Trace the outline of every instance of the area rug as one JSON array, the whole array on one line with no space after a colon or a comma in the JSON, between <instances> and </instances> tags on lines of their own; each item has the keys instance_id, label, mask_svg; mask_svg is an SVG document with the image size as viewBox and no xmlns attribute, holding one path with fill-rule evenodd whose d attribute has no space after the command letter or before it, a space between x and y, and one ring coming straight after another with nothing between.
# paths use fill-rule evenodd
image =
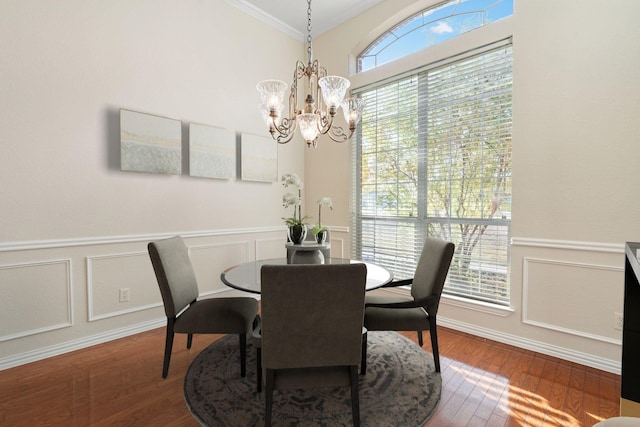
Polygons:
<instances>
[{"instance_id":1,"label":"area rug","mask_svg":"<svg viewBox=\"0 0 640 427\"><path fill-rule=\"evenodd\" d=\"M360 375L360 409L362 426L401 426L405 427L422 426L435 410L441 394L441 377L435 370L432 355L398 333L370 331L368 335L367 370L366 375ZM204 426L242 427L263 425L264 403L264 392L256 393L255 350L251 345L247 345L247 374L245 378L240 377L238 336L228 335L212 343L194 359L187 372L184 384L185 400L193 416ZM274 391L273 426L351 426L352 422L349 387L339 388L324 388L284 391Z\"/></svg>"}]
</instances>

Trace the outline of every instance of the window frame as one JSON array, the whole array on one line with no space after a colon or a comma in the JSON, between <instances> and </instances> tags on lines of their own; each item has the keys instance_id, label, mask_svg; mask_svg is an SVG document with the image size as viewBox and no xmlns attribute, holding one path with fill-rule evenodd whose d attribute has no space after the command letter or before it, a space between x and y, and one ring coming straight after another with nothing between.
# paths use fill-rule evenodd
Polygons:
<instances>
[{"instance_id":1,"label":"window frame","mask_svg":"<svg viewBox=\"0 0 640 427\"><path fill-rule=\"evenodd\" d=\"M490 2L485 8L459 11L462 0L443 0L429 7L402 19L397 23L385 31L357 54L355 58L355 72L360 73L372 70L420 50L424 50L436 45L443 43L472 31L476 31L501 20L510 18L513 14L514 0L498 0ZM379 63L379 56L393 46L401 51L407 49L401 47L401 43L408 43L407 39L419 31L423 32L428 26L437 27L442 24L448 26L447 21L464 16L468 18L468 16L482 14L482 22L472 28L455 32L449 27L447 32L454 32L453 36L429 43L429 37L422 37L421 46L411 48L410 52L396 55L387 60L383 60ZM488 17L490 12L500 7L507 7L511 13L491 20ZM438 12L451 8L451 13L438 15ZM413 25L416 21L420 21L419 25ZM373 65L365 65L372 61ZM371 53L377 49L377 53Z\"/></svg>"},{"instance_id":2,"label":"window frame","mask_svg":"<svg viewBox=\"0 0 640 427\"><path fill-rule=\"evenodd\" d=\"M480 55L500 47L514 45L510 36L509 36L501 40L472 49L465 50L457 55L453 55L403 73L387 77L355 89L352 93L361 94L374 88L378 88L393 81L397 81L412 75L440 68L444 65L458 62L470 57ZM353 167L353 219L352 223L355 243L351 245L353 258L362 258L362 213L361 209L362 203L361 184L358 180L362 173L360 160L362 156L362 128L359 128L358 143L353 144ZM508 311L511 299L510 294L505 304L482 300L474 300L466 296L461 296L453 294L447 294L445 289L444 297L449 299L457 305L481 307L481 311L501 312ZM420 213L414 218L392 217L391 222L414 222L417 230L422 228L423 232L415 233L426 236L426 230L429 220L439 220L435 218L430 218L424 213ZM508 254L506 287L509 292L510 256L510 245L506 244ZM493 219L487 221L498 224L507 225L510 238L510 219ZM414 245L415 263L417 261L423 242L416 240ZM426 180L419 183L418 193L423 193L421 197L426 197ZM418 168L425 169L426 165L422 164ZM380 218L379 221L385 221L385 218ZM373 258L371 261L376 262Z\"/></svg>"}]
</instances>

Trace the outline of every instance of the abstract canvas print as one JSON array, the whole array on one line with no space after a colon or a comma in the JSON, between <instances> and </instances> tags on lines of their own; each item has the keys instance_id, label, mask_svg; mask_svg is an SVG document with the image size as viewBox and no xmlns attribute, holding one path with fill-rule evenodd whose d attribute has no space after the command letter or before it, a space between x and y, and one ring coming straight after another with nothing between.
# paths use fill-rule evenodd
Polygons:
<instances>
[{"instance_id":1,"label":"abstract canvas print","mask_svg":"<svg viewBox=\"0 0 640 427\"><path fill-rule=\"evenodd\" d=\"M243 133L241 137L241 176L242 180L250 181L271 182L277 181L277 143L271 137L254 135Z\"/></svg>"},{"instance_id":2,"label":"abstract canvas print","mask_svg":"<svg viewBox=\"0 0 640 427\"><path fill-rule=\"evenodd\" d=\"M189 128L189 172L191 176L210 178L231 179L235 177L236 171L236 143L235 132L228 130L210 126L190 123Z\"/></svg>"},{"instance_id":3,"label":"abstract canvas print","mask_svg":"<svg viewBox=\"0 0 640 427\"><path fill-rule=\"evenodd\" d=\"M181 121L133 111L120 109L121 156L121 170L126 171L146 172L168 174L181 174L182 170L181 157Z\"/></svg>"}]
</instances>

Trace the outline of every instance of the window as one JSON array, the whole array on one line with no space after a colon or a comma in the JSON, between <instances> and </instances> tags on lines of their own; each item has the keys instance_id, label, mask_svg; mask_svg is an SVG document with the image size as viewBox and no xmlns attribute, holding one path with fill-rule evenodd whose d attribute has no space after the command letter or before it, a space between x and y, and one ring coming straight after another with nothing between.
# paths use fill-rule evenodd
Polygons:
<instances>
[{"instance_id":1,"label":"window","mask_svg":"<svg viewBox=\"0 0 640 427\"><path fill-rule=\"evenodd\" d=\"M388 31L376 40L358 56L357 65L357 72L365 71L462 34L513 14L513 0L448 0L437 6L420 12L406 19Z\"/></svg>"},{"instance_id":2,"label":"window","mask_svg":"<svg viewBox=\"0 0 640 427\"><path fill-rule=\"evenodd\" d=\"M412 277L426 235L454 241L456 249L445 289L446 294L504 305L509 305L509 247L511 214L512 45L510 40L505 40L398 77L354 91L366 102L354 155L353 257L385 265L399 279Z\"/></svg>"}]
</instances>

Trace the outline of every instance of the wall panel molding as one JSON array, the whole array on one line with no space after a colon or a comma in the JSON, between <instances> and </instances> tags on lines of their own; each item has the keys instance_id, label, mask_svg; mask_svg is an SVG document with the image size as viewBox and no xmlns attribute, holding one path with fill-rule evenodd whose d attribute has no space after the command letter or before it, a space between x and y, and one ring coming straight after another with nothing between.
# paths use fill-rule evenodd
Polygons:
<instances>
[{"instance_id":1,"label":"wall panel molding","mask_svg":"<svg viewBox=\"0 0 640 427\"><path fill-rule=\"evenodd\" d=\"M15 330L0 336L0 342L42 333L73 326L73 290L71 268L71 259L58 259L54 260L38 261L0 265L0 276L3 286L0 290L0 308L4 307L0 316L5 332L8 325L16 325L25 326L25 329ZM18 287L25 293L22 298L17 299L11 293L12 289L11 285L19 281L14 277L21 274L24 276ZM51 275L55 272L55 267L61 267L60 276ZM60 286L60 292L56 293L55 285ZM19 321L21 315L27 317L23 321ZM40 312L41 316L34 316L34 312ZM10 316L11 320L2 318L2 316ZM6 280L2 278L3 274L7 274ZM46 270L39 273L37 270ZM48 310L43 309L44 304ZM9 273L14 273L11 278ZM22 273L17 271L22 269Z\"/></svg>"},{"instance_id":2,"label":"wall panel molding","mask_svg":"<svg viewBox=\"0 0 640 427\"><path fill-rule=\"evenodd\" d=\"M162 301L147 301L141 304L134 301L123 303L122 308L108 310L101 312L97 307L100 301L97 295L99 295L101 288L107 286L104 281L109 279L102 277L95 271L98 263L106 263L113 261L114 270L121 271L117 263L126 260L130 261L139 258L143 258L142 263L149 263L149 268L152 274L152 268L149 259L148 253L143 251L136 251L134 252L124 252L95 256L87 256L86 260L87 274L88 321L90 322L142 311L157 307L162 306ZM124 279L123 281L118 281L116 287L111 286L113 291L112 296L114 302L117 295L116 291L120 288L131 288ZM160 295L158 291L158 299Z\"/></svg>"},{"instance_id":3,"label":"wall panel molding","mask_svg":"<svg viewBox=\"0 0 640 427\"><path fill-rule=\"evenodd\" d=\"M585 313L585 317L592 317L593 310L588 309L590 303L566 305L566 300L544 289L540 290L549 301L560 299L559 304L564 306L567 311L560 313L556 316L544 318L540 313L538 319L531 312L540 305L535 302L535 291L536 285L532 285L532 270L536 264L546 266L548 271L550 265L566 270L570 269L589 270L586 275L594 276L600 272L608 272L623 273L624 269L622 267L554 260L525 257L523 261L523 290L522 319L523 323L568 334L612 344L621 345L621 339L599 334L582 331L569 325L564 325L559 322L554 323L552 319L559 319L566 318L569 310L574 309L581 313ZM579 299L583 296L576 291L574 301ZM605 320L605 324L613 323Z\"/></svg>"},{"instance_id":4,"label":"wall panel molding","mask_svg":"<svg viewBox=\"0 0 640 427\"><path fill-rule=\"evenodd\" d=\"M596 242L572 241L558 240L544 239L513 237L511 241L512 246L535 247L555 249L562 249L578 251L587 251L594 252L615 253L624 254L624 244L619 244Z\"/></svg>"},{"instance_id":5,"label":"wall panel molding","mask_svg":"<svg viewBox=\"0 0 640 427\"><path fill-rule=\"evenodd\" d=\"M225 269L229 267L249 260L250 252L250 240L240 240L235 241L194 245L187 245L192 263L195 271L198 282L200 297L207 297L231 291L231 289L222 283L219 277L220 273Z\"/></svg>"}]
</instances>

